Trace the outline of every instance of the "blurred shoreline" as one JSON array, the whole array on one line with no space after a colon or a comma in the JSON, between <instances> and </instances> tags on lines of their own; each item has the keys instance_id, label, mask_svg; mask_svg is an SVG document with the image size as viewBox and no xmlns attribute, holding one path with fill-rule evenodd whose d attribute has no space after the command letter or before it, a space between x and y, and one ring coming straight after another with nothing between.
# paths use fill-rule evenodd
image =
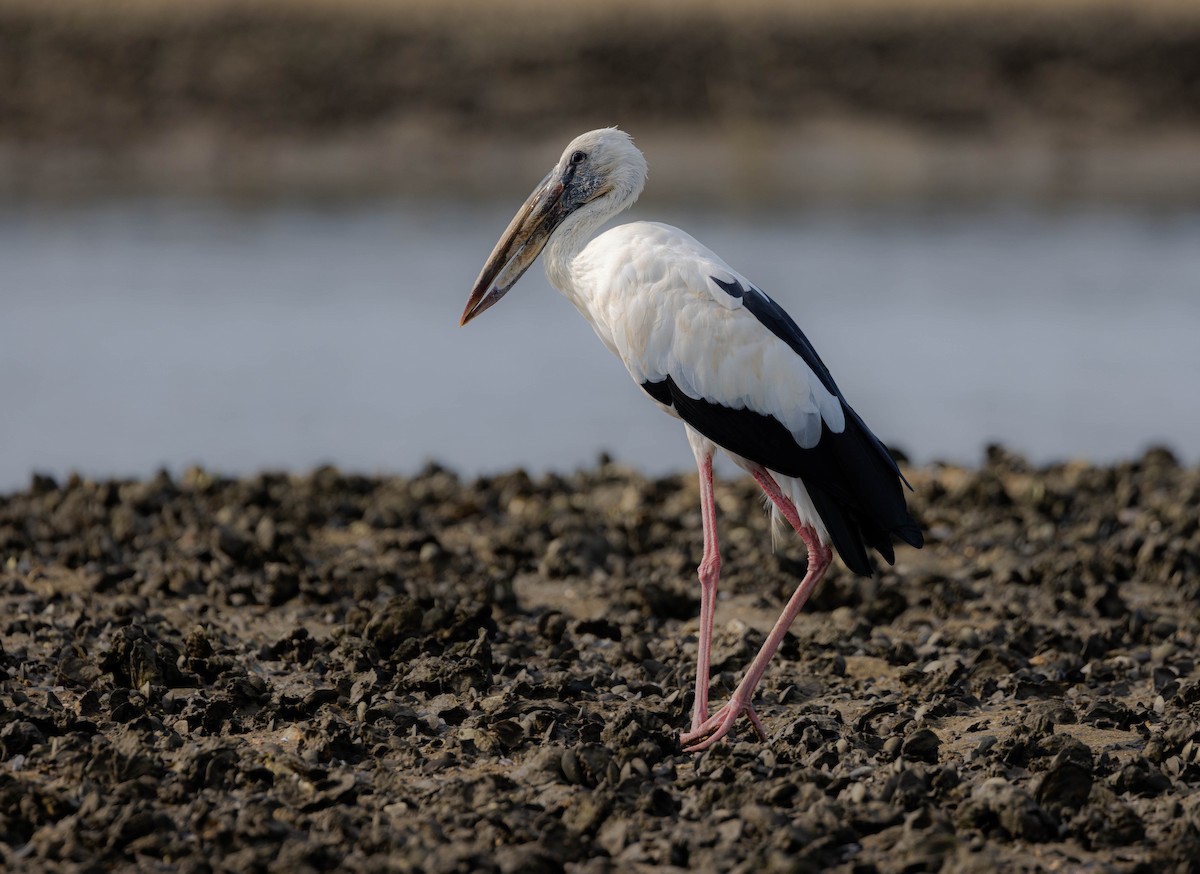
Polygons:
<instances>
[{"instance_id":1,"label":"blurred shoreline","mask_svg":"<svg viewBox=\"0 0 1200 874\"><path fill-rule=\"evenodd\" d=\"M1060 201L1194 206L1200 199L1200 4L1179 2L973 2L869 0L809 5L799 12L776 0L756 0L734 13L716 3L620 2L580 9L531 0L507 4L305 0L273 0L249 10L218 0L179 6L145 0L106 5L0 1L0 199L70 198L149 193L231 197L320 196L513 197L537 178L570 136L587 128L617 123L632 133L651 158L653 192L657 199L760 203L1014 200L1048 206Z\"/></svg>"}]
</instances>

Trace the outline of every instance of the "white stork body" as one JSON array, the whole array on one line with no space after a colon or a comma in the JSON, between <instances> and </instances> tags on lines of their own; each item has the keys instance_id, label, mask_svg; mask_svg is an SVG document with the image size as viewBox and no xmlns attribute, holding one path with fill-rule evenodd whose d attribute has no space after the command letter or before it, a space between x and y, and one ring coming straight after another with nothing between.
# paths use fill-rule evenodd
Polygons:
<instances>
[{"instance_id":1,"label":"white stork body","mask_svg":"<svg viewBox=\"0 0 1200 874\"><path fill-rule=\"evenodd\" d=\"M815 447L824 427L841 434L846 422L839 398L823 386L804 360L745 309L744 300L727 292L713 278L751 290L753 285L706 247L680 229L660 223L638 222L618 226L593 239L578 254L551 243L544 258L548 278L578 309L608 349L621 360L637 385L662 384L669 376L684 395L772 416L784 425L802 448ZM801 521L815 529L824 543L830 538L800 479L772 472L785 494L792 498ZM762 465L727 450L734 462L750 473ZM688 424L689 439L703 447L712 441ZM660 409L679 419L676 407L655 400Z\"/></svg>"},{"instance_id":2,"label":"white stork body","mask_svg":"<svg viewBox=\"0 0 1200 874\"><path fill-rule=\"evenodd\" d=\"M625 133L610 127L577 137L517 214L485 265L462 315L463 324L499 301L545 248L545 267L551 283L570 299L611 352L621 359L633 379L664 411L683 420L700 475L704 552L700 565L701 605L698 668L691 731L681 737L691 750L703 749L727 734L740 715L746 714L761 737L766 736L751 703L752 693L792 621L823 576L836 549L853 572L872 574L868 546L893 562L892 536L919 547L922 533L906 509L899 470L885 448L849 406L807 338L782 309L724 261L683 231L659 223L639 222L616 227L588 242L601 225L633 203L646 181L646 161ZM774 522L795 528L809 550L809 569L729 702L710 717L707 704L709 663L716 586L720 569L712 479L712 454L719 446L755 478L773 504Z\"/></svg>"}]
</instances>

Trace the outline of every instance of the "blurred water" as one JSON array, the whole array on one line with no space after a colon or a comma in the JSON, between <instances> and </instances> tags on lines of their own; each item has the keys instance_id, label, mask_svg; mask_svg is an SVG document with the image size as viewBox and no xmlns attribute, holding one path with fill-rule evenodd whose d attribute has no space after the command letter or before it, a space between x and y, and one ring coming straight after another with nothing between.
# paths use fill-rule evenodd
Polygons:
<instances>
[{"instance_id":1,"label":"blurred water","mask_svg":"<svg viewBox=\"0 0 1200 874\"><path fill-rule=\"evenodd\" d=\"M433 457L469 474L521 466L561 470L592 463L602 449L651 472L690 468L691 457L678 423L656 412L536 267L501 305L463 330L455 325L471 283L514 206L399 204L243 208L164 201L141 201L68 208L0 206L0 490L24 486L31 472L137 475L199 463L229 473L310 467L326 461L359 471L412 471ZM1050 215L1015 211L753 214L653 213L645 206L635 212L684 226L781 302L807 331L849 398L880 436L917 459L979 460L984 443L998 440L1041 461L1075 456L1102 461L1131 456L1152 442L1165 442L1194 464L1200 457L1200 214L1128 215L1079 211Z\"/></svg>"}]
</instances>

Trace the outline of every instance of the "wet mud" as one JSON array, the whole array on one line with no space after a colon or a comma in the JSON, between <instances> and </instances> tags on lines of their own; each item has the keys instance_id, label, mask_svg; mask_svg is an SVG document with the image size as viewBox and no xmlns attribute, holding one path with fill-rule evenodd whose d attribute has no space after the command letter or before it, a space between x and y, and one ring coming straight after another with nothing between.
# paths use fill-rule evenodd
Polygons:
<instances>
[{"instance_id":1,"label":"wet mud","mask_svg":"<svg viewBox=\"0 0 1200 874\"><path fill-rule=\"evenodd\" d=\"M743 722L730 740L698 756L680 752L695 667L701 527L694 477L645 478L609 461L572 476L529 477L520 472L469 482L434 466L412 478L363 478L330 470L229 480L199 470L137 482L34 479L29 489L0 499L0 868L16 871L97 871L132 865L147 871L592 871L670 869L708 871L1190 871L1200 856L1200 470L1182 468L1162 449L1113 468L1073 464L1037 469L996 448L978 470L935 465L910 471L914 506L929 535L924 551L900 550L897 566L865 581L837 566L793 628L756 697L770 740L759 743ZM725 562L714 647L714 702L728 695L805 566L798 540L771 551L766 514L749 481L717 486Z\"/></svg>"}]
</instances>

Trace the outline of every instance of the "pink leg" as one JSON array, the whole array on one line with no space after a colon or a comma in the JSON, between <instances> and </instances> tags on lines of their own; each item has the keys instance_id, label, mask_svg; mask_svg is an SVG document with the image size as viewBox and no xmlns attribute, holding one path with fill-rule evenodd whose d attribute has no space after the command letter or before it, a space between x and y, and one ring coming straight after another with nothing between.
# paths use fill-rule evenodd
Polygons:
<instances>
[{"instance_id":1,"label":"pink leg","mask_svg":"<svg viewBox=\"0 0 1200 874\"><path fill-rule=\"evenodd\" d=\"M696 730L708 719L708 694L715 597L721 566L716 528L714 491L712 477L712 453L703 454L697 453L704 543L703 557L698 569L701 592L700 627L694 708L692 718L692 731Z\"/></svg>"},{"instance_id":2,"label":"pink leg","mask_svg":"<svg viewBox=\"0 0 1200 874\"><path fill-rule=\"evenodd\" d=\"M809 556L809 566L806 574L778 619L730 700L711 717L680 738L687 745L686 751L693 752L704 750L726 735L742 713L746 713L761 736L766 737L751 705L752 695L770 660L781 644L788 629L824 575L832 559L832 549L821 542L815 530L802 523L792 501L783 495L774 479L763 469L754 473L754 478L805 542Z\"/></svg>"}]
</instances>

